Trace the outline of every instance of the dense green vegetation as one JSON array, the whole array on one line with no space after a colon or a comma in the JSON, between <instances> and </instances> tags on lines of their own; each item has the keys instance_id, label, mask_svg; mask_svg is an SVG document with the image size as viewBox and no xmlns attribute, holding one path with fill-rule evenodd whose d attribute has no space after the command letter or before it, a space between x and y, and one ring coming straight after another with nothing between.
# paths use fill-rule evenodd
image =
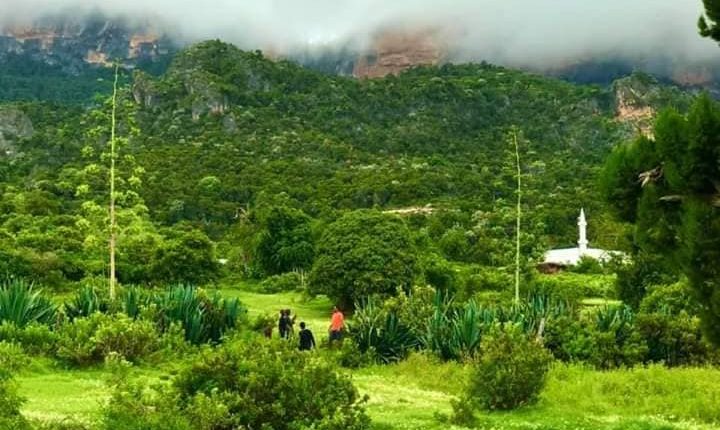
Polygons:
<instances>
[{"instance_id":1,"label":"dense green vegetation","mask_svg":"<svg viewBox=\"0 0 720 430\"><path fill-rule=\"evenodd\" d=\"M631 127L615 118L614 93L608 89L576 85L487 65L466 65L412 70L400 76L372 82L323 75L287 62L276 63L219 42L206 42L177 55L167 73L158 78L136 71L132 87L123 92L120 112L118 274L122 283L151 284L186 281L204 284L224 274L214 260L223 260L225 271L237 276L258 277L289 271L309 272L315 260L314 249L323 229L347 212L360 209L396 210L406 221L427 269L413 272L439 283L451 281L437 271L452 262L501 267L514 263L508 239L514 230L514 172L506 133L515 126L520 129L524 179L523 255L531 260L549 246L572 245L576 235L574 219L581 205L592 215L591 237L597 245L621 249L626 245L623 226L612 221L594 186L599 165L615 143L632 133ZM87 111L55 105L24 103L4 108L22 112L33 124L33 134L9 140L12 152L0 161L3 214L0 219L0 270L59 287L106 273L104 208L107 200L107 144L110 104L102 103ZM633 103L686 105L686 97L640 76L618 83L622 88L638 86L647 97Z\"/></svg>"},{"instance_id":2,"label":"dense green vegetation","mask_svg":"<svg viewBox=\"0 0 720 430\"><path fill-rule=\"evenodd\" d=\"M720 420L713 380L720 355L701 328L716 318L714 231L698 228L714 211L715 143L718 109L708 98L693 99L642 74L620 79L610 88L580 86L484 64L413 69L397 77L365 81L325 75L212 40L178 54L165 74L155 77L141 71L126 77L116 106L101 97L87 107L37 102L17 102L0 106L0 272L6 275L0 286L0 422L18 428L217 430L238 428L319 429L446 428L453 424L487 428L640 429L713 428ZM634 258L602 264L586 259L566 273L542 276L533 269L543 250L576 242L576 215L581 206L591 215L591 239L595 245L626 251ZM113 299L107 290L110 115L117 107L116 171L118 294ZM309 353L296 351L295 343L269 339L279 308L290 308L315 331L320 349ZM57 389L85 390L89 379L106 377L87 406L60 405L56 391L39 389L25 405L17 392L27 393L59 375L81 377ZM522 162L521 300L513 301L516 172L515 135ZM671 106L674 110L660 115L653 138L642 137L632 144L619 145L647 125L616 117L618 104L635 108ZM341 344L327 345L327 323L333 303L348 313L347 337ZM599 189L597 176L608 154L609 160ZM636 175L645 172L646 188L639 187ZM663 196L680 203L667 210ZM651 172L662 161L664 176ZM79 97L86 90L66 88Z\"/></svg>"}]
</instances>

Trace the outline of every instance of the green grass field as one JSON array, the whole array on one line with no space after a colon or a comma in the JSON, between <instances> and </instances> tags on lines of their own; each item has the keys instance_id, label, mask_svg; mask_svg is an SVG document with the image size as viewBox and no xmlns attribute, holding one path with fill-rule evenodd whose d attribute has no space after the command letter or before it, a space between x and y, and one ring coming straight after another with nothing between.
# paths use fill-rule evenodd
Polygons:
<instances>
[{"instance_id":1,"label":"green grass field","mask_svg":"<svg viewBox=\"0 0 720 430\"><path fill-rule=\"evenodd\" d=\"M720 368L667 369L660 366L603 372L581 367L557 364L551 371L547 385L537 405L508 413L487 413L478 416L478 428L489 429L586 430L657 430L690 429L706 430L720 428ZM386 366L373 366L349 372L361 393L368 396L367 408L376 429L381 430L460 428L443 421L451 412L451 402L461 391L469 368L459 363L443 363L421 354L415 354L402 363ZM90 421L97 417L109 394L105 381L108 373L103 369L76 370L59 368L49 361L36 360L19 378L22 395L28 400L23 409L29 417L46 420L71 419ZM331 303L325 298L307 300L295 293L265 295L230 289L222 293L239 298L248 306L251 317L285 307L291 308L321 334L326 327ZM154 367L136 368L136 375L155 382L170 370Z\"/></svg>"}]
</instances>

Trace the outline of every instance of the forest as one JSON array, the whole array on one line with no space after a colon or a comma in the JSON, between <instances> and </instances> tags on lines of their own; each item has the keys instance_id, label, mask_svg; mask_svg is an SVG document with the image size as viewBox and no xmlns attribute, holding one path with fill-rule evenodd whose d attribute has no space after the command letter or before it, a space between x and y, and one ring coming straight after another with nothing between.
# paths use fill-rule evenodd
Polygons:
<instances>
[{"instance_id":1,"label":"forest","mask_svg":"<svg viewBox=\"0 0 720 430\"><path fill-rule=\"evenodd\" d=\"M98 69L72 78L17 60L0 75L0 429L407 429L448 428L664 430L717 428L720 423L720 325L718 189L720 105L707 94L676 88L639 71L605 86L578 84L483 63L413 68L397 76L368 80L329 75L216 40L193 45L176 54L166 69ZM537 271L546 250L576 246L579 209L587 212L591 245L625 256L602 262L586 259L553 275ZM316 351L298 351L295 335L286 341L276 333L279 311L287 307L316 334ZM332 306L342 309L347 320L341 343L327 340ZM713 36L713 14L709 12L705 35Z\"/></svg>"}]
</instances>

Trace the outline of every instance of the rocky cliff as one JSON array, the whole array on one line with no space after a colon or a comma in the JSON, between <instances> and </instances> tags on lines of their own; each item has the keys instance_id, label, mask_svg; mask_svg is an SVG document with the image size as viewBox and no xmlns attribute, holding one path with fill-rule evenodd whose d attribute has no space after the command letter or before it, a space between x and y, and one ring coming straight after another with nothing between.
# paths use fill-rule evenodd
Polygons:
<instances>
[{"instance_id":1,"label":"rocky cliff","mask_svg":"<svg viewBox=\"0 0 720 430\"><path fill-rule=\"evenodd\" d=\"M132 67L140 61L152 61L175 49L171 41L162 37L160 32L148 26L129 25L96 17L79 19L60 18L46 19L26 26L10 26L0 29L0 63L12 56L20 56L61 68L65 73L78 74L87 64L107 66L114 60L119 60L127 67Z\"/></svg>"},{"instance_id":2,"label":"rocky cliff","mask_svg":"<svg viewBox=\"0 0 720 430\"><path fill-rule=\"evenodd\" d=\"M383 32L377 35L367 52L359 57L354 65L353 76L360 78L377 78L399 73L413 67L439 64L444 58L447 50L443 45L435 32L431 30L405 32L399 31L391 31Z\"/></svg>"}]
</instances>

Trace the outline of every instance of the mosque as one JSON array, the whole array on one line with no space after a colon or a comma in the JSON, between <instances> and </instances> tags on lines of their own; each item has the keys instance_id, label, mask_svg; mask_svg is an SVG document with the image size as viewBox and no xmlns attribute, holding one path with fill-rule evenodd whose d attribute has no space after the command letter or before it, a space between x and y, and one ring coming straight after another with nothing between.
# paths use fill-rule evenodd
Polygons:
<instances>
[{"instance_id":1,"label":"mosque","mask_svg":"<svg viewBox=\"0 0 720 430\"><path fill-rule=\"evenodd\" d=\"M583 257L587 257L592 258L602 263L609 262L614 256L623 255L618 251L612 251L588 247L589 243L587 236L587 222L584 209L581 209L578 221L579 236L578 243L578 247L572 248L550 250L545 253L543 260L538 266L539 270L546 273L555 273L567 267L577 265Z\"/></svg>"}]
</instances>

